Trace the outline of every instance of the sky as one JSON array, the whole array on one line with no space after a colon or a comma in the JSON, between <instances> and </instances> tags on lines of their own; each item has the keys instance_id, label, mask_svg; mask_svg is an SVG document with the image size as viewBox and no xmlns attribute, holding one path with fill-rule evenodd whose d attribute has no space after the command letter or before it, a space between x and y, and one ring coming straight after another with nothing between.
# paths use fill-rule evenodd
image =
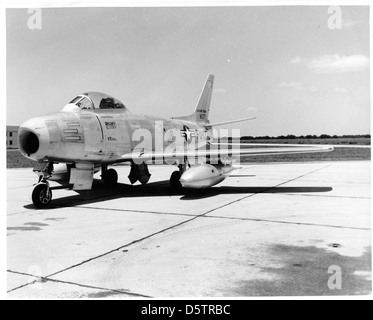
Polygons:
<instances>
[{"instance_id":1,"label":"sky","mask_svg":"<svg viewBox=\"0 0 373 320\"><path fill-rule=\"evenodd\" d=\"M240 129L242 135L262 136L321 134L370 134L370 99L369 6L341 6L341 20L335 20L334 12L328 13L328 6L268 6L263 7L75 8L41 9L41 29L29 29L29 22L33 15L26 9L6 9L7 75L7 108L6 121L8 125L19 125L30 118L59 110L79 93L90 91L105 92L122 101L132 112L167 117L187 115L193 112L207 75L211 73L216 75L210 117L211 123L253 116L257 120L228 126ZM329 27L331 22L340 23L337 29Z\"/></svg>"}]
</instances>

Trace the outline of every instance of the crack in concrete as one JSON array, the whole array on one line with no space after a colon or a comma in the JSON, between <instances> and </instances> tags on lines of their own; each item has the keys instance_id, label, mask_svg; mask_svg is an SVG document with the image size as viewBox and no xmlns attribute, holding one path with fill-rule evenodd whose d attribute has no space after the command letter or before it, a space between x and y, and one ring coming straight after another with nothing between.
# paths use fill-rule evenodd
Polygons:
<instances>
[{"instance_id":1,"label":"crack in concrete","mask_svg":"<svg viewBox=\"0 0 373 320\"><path fill-rule=\"evenodd\" d=\"M11 270L7 270L7 272L19 275L26 276L34 278L36 278L37 279L26 284L8 291L7 293L9 293L16 290L24 287L28 285L34 284L40 282L49 282L60 283L64 284L73 285L85 288L98 290L109 291L118 294L123 294L131 296L147 298L151 298L150 296L134 293L123 290L105 288L93 286L81 284L73 282L66 281L37 276L30 274L15 271Z\"/></svg>"},{"instance_id":2,"label":"crack in concrete","mask_svg":"<svg viewBox=\"0 0 373 320\"><path fill-rule=\"evenodd\" d=\"M302 225L311 226L322 227L343 229L356 230L361 230L370 231L372 228L356 227L352 227L335 225L308 223L290 221L276 220L265 219L253 218L236 217L220 216L213 215L205 216L194 214L181 213L169 212L154 212L138 210L114 209L110 208L88 207L79 207L81 208L95 210L106 211L123 212L151 214L164 215L177 216L181 216L207 218L217 219L238 220L244 221L263 222L286 224ZM294 195L292 194L284 194L287 195Z\"/></svg>"}]
</instances>

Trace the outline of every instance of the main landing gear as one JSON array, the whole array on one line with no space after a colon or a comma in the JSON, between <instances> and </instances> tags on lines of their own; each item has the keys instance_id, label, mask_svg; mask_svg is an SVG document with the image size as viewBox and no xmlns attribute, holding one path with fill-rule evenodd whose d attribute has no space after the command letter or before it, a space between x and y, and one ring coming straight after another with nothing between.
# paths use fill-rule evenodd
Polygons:
<instances>
[{"instance_id":1,"label":"main landing gear","mask_svg":"<svg viewBox=\"0 0 373 320\"><path fill-rule=\"evenodd\" d=\"M46 208L50 203L52 199L52 193L48 180L50 178L53 171L53 164L51 161L50 163L46 163L40 171L39 181L35 187L32 193L32 200L34 205L38 208Z\"/></svg>"},{"instance_id":2,"label":"main landing gear","mask_svg":"<svg viewBox=\"0 0 373 320\"><path fill-rule=\"evenodd\" d=\"M115 169L107 169L107 166L102 166L102 172L101 177L105 185L109 187L112 187L116 185L118 181L118 175Z\"/></svg>"},{"instance_id":3,"label":"main landing gear","mask_svg":"<svg viewBox=\"0 0 373 320\"><path fill-rule=\"evenodd\" d=\"M181 174L181 172L179 171L174 171L171 176L170 179L170 186L172 190L181 190L182 188L182 186L180 182Z\"/></svg>"},{"instance_id":4,"label":"main landing gear","mask_svg":"<svg viewBox=\"0 0 373 320\"><path fill-rule=\"evenodd\" d=\"M179 169L178 171L174 171L172 174L170 178L170 187L172 190L179 191L183 189L183 188L180 182L181 175L188 169L186 168L191 166L190 165L186 157L184 160L184 163L178 165Z\"/></svg>"}]
</instances>

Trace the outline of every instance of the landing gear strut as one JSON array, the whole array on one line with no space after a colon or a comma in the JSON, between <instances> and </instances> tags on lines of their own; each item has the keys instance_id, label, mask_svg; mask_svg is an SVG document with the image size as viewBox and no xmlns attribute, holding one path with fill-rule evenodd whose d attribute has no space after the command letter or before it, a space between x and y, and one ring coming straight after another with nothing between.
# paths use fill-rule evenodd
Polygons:
<instances>
[{"instance_id":1,"label":"landing gear strut","mask_svg":"<svg viewBox=\"0 0 373 320\"><path fill-rule=\"evenodd\" d=\"M39 181L35 187L32 193L32 200L34 205L38 208L46 208L50 203L52 199L52 193L48 180L50 177L53 171L53 162L48 162L50 163L46 163L40 171Z\"/></svg>"},{"instance_id":2,"label":"landing gear strut","mask_svg":"<svg viewBox=\"0 0 373 320\"><path fill-rule=\"evenodd\" d=\"M102 172L101 177L104 182L105 185L109 187L112 187L116 185L118 181L118 175L115 169L107 169L107 166L102 166Z\"/></svg>"}]
</instances>

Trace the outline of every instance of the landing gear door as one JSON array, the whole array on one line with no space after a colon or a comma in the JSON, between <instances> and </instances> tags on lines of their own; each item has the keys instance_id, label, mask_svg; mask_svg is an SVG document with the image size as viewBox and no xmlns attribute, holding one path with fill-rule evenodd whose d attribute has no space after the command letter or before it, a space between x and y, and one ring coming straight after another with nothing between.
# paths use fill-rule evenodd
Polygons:
<instances>
[{"instance_id":1,"label":"landing gear door","mask_svg":"<svg viewBox=\"0 0 373 320\"><path fill-rule=\"evenodd\" d=\"M83 128L85 148L85 153L84 157L88 159L96 159L98 156L102 156L103 152L103 133L100 121L96 115L91 113L80 114L81 123Z\"/></svg>"}]
</instances>

